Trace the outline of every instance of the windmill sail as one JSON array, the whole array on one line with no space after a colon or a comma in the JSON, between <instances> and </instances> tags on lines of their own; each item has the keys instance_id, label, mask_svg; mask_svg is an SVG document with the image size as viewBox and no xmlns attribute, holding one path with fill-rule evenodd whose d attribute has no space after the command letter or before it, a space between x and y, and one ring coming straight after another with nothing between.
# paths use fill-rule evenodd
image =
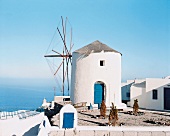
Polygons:
<instances>
[{"instance_id":1,"label":"windmill sail","mask_svg":"<svg viewBox=\"0 0 170 136\"><path fill-rule=\"evenodd\" d=\"M62 16L61 19L62 24L59 23L59 24L53 37L51 41L45 56L44 54L45 59L46 58L50 68L53 75L56 80L57 84L63 93L63 97L65 94L65 90L67 89L69 95L70 84L69 79L70 81L69 75L70 77L70 73L72 58L72 54L71 50L72 50L74 44L72 42L72 29L70 23L68 28L67 22L69 22L66 16L65 22ZM50 58L52 58L52 61L49 61ZM57 62L59 64L54 64ZM69 45L70 47L66 46Z\"/></svg>"}]
</instances>

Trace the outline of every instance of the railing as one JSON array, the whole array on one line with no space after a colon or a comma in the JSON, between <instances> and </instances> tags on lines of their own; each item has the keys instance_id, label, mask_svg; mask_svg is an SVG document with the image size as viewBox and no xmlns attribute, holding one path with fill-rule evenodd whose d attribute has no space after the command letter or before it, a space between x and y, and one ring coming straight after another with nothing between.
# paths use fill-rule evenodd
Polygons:
<instances>
[{"instance_id":1,"label":"railing","mask_svg":"<svg viewBox=\"0 0 170 136\"><path fill-rule=\"evenodd\" d=\"M40 113L41 112L33 111L20 111L8 112L2 111L4 112L0 112L0 120L2 120L15 117L17 116L19 119L25 119L29 117L34 116Z\"/></svg>"}]
</instances>

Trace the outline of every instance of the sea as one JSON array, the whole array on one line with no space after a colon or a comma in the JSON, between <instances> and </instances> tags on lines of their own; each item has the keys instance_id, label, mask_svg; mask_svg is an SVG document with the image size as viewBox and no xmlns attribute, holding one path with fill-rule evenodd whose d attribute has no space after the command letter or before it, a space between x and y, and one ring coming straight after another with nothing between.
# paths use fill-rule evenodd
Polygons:
<instances>
[{"instance_id":1,"label":"sea","mask_svg":"<svg viewBox=\"0 0 170 136\"><path fill-rule=\"evenodd\" d=\"M42 105L43 100L44 98L49 102L50 102L54 99L54 95L58 95L58 96L62 95L62 92L56 90L55 93L53 87L48 86L44 87L46 86L40 87L42 86L37 87L33 86L27 87L11 86L7 85L9 86L0 85L0 111L9 111L26 110L35 110Z\"/></svg>"}]
</instances>

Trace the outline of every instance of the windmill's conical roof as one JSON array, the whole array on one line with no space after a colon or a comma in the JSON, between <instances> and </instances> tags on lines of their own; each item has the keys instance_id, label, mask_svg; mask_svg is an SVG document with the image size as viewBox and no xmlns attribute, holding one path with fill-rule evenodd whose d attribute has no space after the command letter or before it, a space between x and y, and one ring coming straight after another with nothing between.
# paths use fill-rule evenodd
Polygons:
<instances>
[{"instance_id":1,"label":"windmill's conical roof","mask_svg":"<svg viewBox=\"0 0 170 136\"><path fill-rule=\"evenodd\" d=\"M111 48L105 44L101 43L101 42L97 40L93 42L73 52L76 52L82 54L86 54L87 55L91 53L91 52L96 53L103 51L106 52L111 52L120 53L121 55L121 53Z\"/></svg>"}]
</instances>

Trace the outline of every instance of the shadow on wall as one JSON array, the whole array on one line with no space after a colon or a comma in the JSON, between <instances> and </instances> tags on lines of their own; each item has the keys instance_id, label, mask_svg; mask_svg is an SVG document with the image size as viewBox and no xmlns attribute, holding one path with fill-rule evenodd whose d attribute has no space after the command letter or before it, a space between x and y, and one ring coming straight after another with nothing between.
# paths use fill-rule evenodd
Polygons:
<instances>
[{"instance_id":1,"label":"shadow on wall","mask_svg":"<svg viewBox=\"0 0 170 136\"><path fill-rule=\"evenodd\" d=\"M38 131L40 124L37 124L37 125L33 127L26 132L25 132L23 136L37 136L38 135Z\"/></svg>"},{"instance_id":2,"label":"shadow on wall","mask_svg":"<svg viewBox=\"0 0 170 136\"><path fill-rule=\"evenodd\" d=\"M151 90L148 90L148 92L146 92L146 81L139 83L132 85L139 88L137 89L141 89L140 92L142 89L142 93L139 95L131 99L131 105L132 107L135 99L138 99L138 103L140 108L148 109L157 110L165 110L164 99L164 88L170 88L168 85L170 84L165 84L157 88L151 88L153 89ZM157 90L157 99L153 99L153 93L152 90L153 90ZM136 89L135 91L137 91Z\"/></svg>"},{"instance_id":3,"label":"shadow on wall","mask_svg":"<svg viewBox=\"0 0 170 136\"><path fill-rule=\"evenodd\" d=\"M134 82L133 82L131 83L130 83L121 87L121 94L122 102L126 104L127 104L128 101L129 103L130 99L130 89L132 85Z\"/></svg>"},{"instance_id":4,"label":"shadow on wall","mask_svg":"<svg viewBox=\"0 0 170 136\"><path fill-rule=\"evenodd\" d=\"M132 86L136 87L141 90L138 91L141 91L141 94L136 97L135 96L132 100L130 97L131 105L132 106L133 106L135 98L136 99L138 99L139 108L145 108L145 105L144 107L145 103L144 105L143 102L144 101L143 98L145 98L146 92L146 81L142 81L144 82L133 84ZM143 104L142 106L141 106L140 102L141 103ZM129 89L131 90L131 88ZM136 89L135 91L137 91ZM131 93L131 91L129 92Z\"/></svg>"},{"instance_id":5,"label":"shadow on wall","mask_svg":"<svg viewBox=\"0 0 170 136\"><path fill-rule=\"evenodd\" d=\"M146 86L146 81L142 81L144 82L134 84L133 86L143 88L147 87Z\"/></svg>"}]
</instances>

